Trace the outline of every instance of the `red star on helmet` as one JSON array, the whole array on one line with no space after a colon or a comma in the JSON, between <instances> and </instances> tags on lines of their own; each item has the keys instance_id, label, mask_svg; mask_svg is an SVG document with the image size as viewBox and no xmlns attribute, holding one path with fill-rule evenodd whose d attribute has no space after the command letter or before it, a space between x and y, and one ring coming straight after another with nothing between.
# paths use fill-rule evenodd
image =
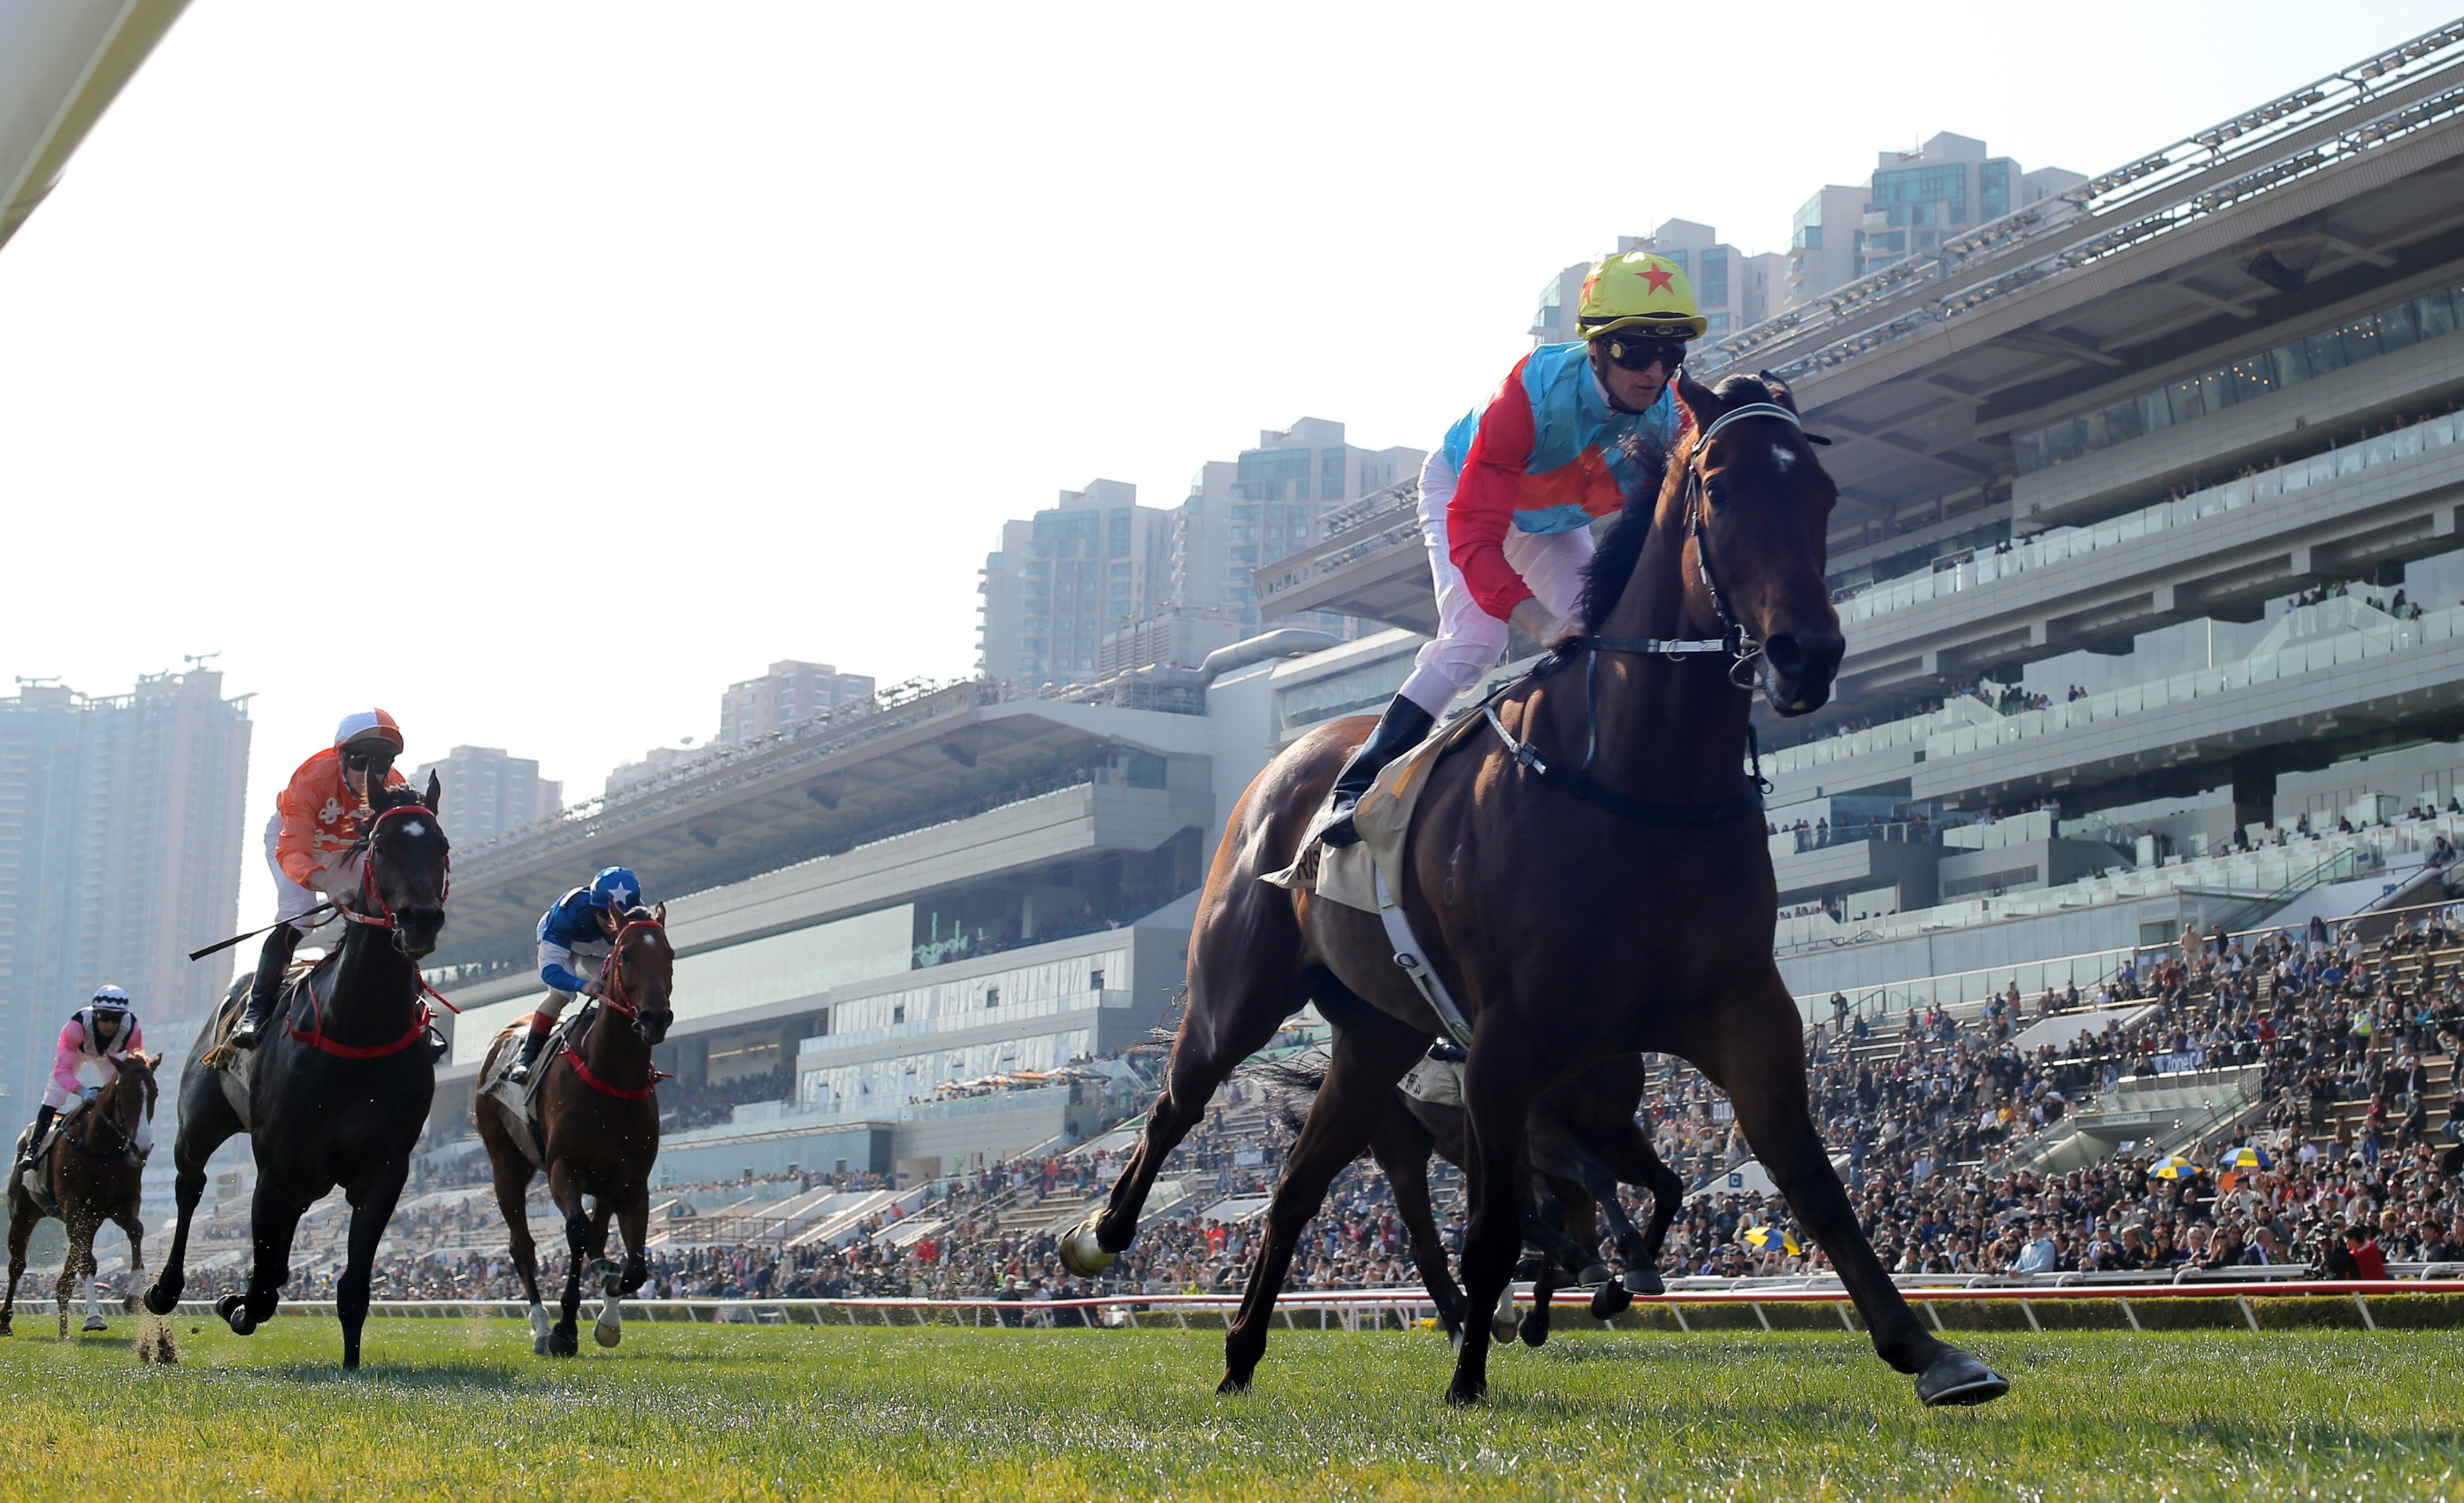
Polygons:
<instances>
[{"instance_id":1,"label":"red star on helmet","mask_svg":"<svg viewBox=\"0 0 2464 1503\"><path fill-rule=\"evenodd\" d=\"M1657 293L1670 291L1673 280L1673 275L1670 271L1658 267L1649 267L1642 274L1649 291Z\"/></svg>"}]
</instances>

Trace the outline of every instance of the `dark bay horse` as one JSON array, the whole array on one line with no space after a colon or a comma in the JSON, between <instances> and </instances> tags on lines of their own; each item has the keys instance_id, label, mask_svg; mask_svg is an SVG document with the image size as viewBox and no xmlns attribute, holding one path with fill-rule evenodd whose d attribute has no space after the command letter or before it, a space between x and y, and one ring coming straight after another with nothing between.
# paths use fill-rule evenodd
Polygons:
<instances>
[{"instance_id":1,"label":"dark bay horse","mask_svg":"<svg viewBox=\"0 0 2464 1503\"><path fill-rule=\"evenodd\" d=\"M143 1267L143 1226L140 1219L143 1161L138 1155L138 1133L157 1103L156 1059L134 1050L123 1058L105 1056L114 1072L91 1102L59 1128L40 1168L45 1187L67 1231L67 1249L55 1293L60 1338L68 1337L70 1292L77 1278L88 1280L84 1331L106 1330L92 1282L98 1268L91 1247L106 1220L121 1227L131 1249L131 1281ZM0 1304L0 1336L11 1334L16 1288L25 1269L28 1245L37 1223L52 1213L13 1176L10 1183L9 1288ZM18 1153L28 1145L21 1134Z\"/></svg>"},{"instance_id":2,"label":"dark bay horse","mask_svg":"<svg viewBox=\"0 0 2464 1503\"><path fill-rule=\"evenodd\" d=\"M433 1099L434 1069L419 961L436 946L450 880L450 846L437 815L441 790L432 774L423 797L407 787L378 789L368 807L363 878L338 952L285 990L281 1012L249 1061L244 1098L236 1076L207 1062L247 1001L248 979L243 976L206 1025L182 1076L180 1126L175 1144L177 1223L171 1250L144 1303L154 1314L169 1314L181 1296L188 1227L206 1183L208 1159L227 1138L249 1134L258 1175L252 1205L253 1262L247 1293L221 1298L216 1309L235 1334L246 1336L274 1315L290 1273L290 1254L298 1221L309 1207L339 1184L351 1206L346 1267L335 1285L345 1368L358 1367L373 1262Z\"/></svg>"},{"instance_id":3,"label":"dark bay horse","mask_svg":"<svg viewBox=\"0 0 2464 1503\"><path fill-rule=\"evenodd\" d=\"M1676 1053L1727 1093L1750 1145L1837 1271L1886 1363L1912 1376L1925 1404L1978 1404L2007 1391L2007 1380L1925 1329L1874 1253L1824 1153L1809 1105L1800 1016L1771 956L1777 898L1758 792L1745 773L1753 685L1782 716L1808 714L1825 703L1844 645L1824 581L1826 524L1837 497L1776 377L1729 377L1715 393L1680 372L1677 386L1694 424L1669 460L1659 494L1631 502L1592 564L1580 636L1483 709L1484 723L1431 769L1405 847L1398 900L1443 989L1469 1026L1465 1094L1476 1157L1463 1274L1472 1309L1493 1309L1515 1266L1524 1223L1516 1184L1532 1100L1549 1083L1617 1053ZM1314 1002L1335 1033L1329 1073L1280 1180L1227 1348L1223 1389L1246 1388L1267 1340L1265 1315L1331 1177L1369 1142L1394 1085L1444 1022L1397 962L1377 917L1261 880L1289 864L1344 760L1371 724L1361 718L1322 727L1287 749L1255 779L1234 810L1200 898L1188 962L1189 997L1161 1095L1106 1208L1067 1240L1084 1264L1126 1249L1155 1175L1222 1079L1304 1004ZM1471 1321L1447 1395L1470 1403L1485 1394L1489 1322Z\"/></svg>"},{"instance_id":4,"label":"dark bay horse","mask_svg":"<svg viewBox=\"0 0 2464 1503\"><path fill-rule=\"evenodd\" d=\"M1661 1160L1635 1117L1646 1081L1641 1057L1627 1055L1602 1062L1549 1087L1535 1098L1530 1109L1528 1168L1539 1196L1528 1209L1524 1242L1541 1255L1530 1310L1518 1325L1501 1304L1497 1335L1518 1334L1529 1346L1543 1345L1551 1329L1551 1300L1565 1274L1585 1285L1595 1281L1600 1224L1604 1223L1625 1267L1620 1279L1598 1284L1590 1314L1604 1319L1630 1306L1633 1294L1663 1292L1658 1264L1667 1232L1683 1202L1683 1183ZM1459 1336L1467 1315L1466 1299L1455 1279L1430 1198L1429 1161L1433 1155L1469 1172L1472 1160L1467 1117L1463 1106L1412 1098L1398 1086L1371 1136L1368 1150L1387 1179L1415 1265L1449 1336ZM1285 1120L1299 1126L1323 1074L1269 1066L1270 1076L1296 1089ZM1619 1185L1631 1183L1651 1192L1654 1211L1645 1228L1635 1227L1619 1201Z\"/></svg>"},{"instance_id":5,"label":"dark bay horse","mask_svg":"<svg viewBox=\"0 0 2464 1503\"><path fill-rule=\"evenodd\" d=\"M478 1132L491 1160L495 1195L510 1231L512 1258L528 1293L536 1352L567 1357L578 1353L578 1309L585 1268L609 1273L593 1336L602 1346L615 1347L622 1336L621 1299L646 1282L649 1176L659 1148L660 1127L652 1052L671 1028L673 952L664 928L665 904L627 912L599 976L602 993L582 1022L579 1046L569 1041L546 1062L535 1097L551 1195L563 1215L569 1257L560 1318L550 1328L541 1302L535 1244L525 1210L528 1186L539 1169L522 1145L533 1130L493 1094L481 1092L474 1105ZM492 1079L499 1058L530 1027L526 1016L508 1026L490 1046L478 1078ZM604 1260L611 1210L621 1229L627 1253L620 1277Z\"/></svg>"}]
</instances>

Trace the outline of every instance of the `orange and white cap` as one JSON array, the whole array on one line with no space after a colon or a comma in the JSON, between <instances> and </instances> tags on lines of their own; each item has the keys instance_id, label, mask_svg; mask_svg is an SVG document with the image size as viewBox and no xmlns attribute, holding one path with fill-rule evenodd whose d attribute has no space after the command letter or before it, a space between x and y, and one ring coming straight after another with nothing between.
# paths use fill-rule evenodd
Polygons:
<instances>
[{"instance_id":1,"label":"orange and white cap","mask_svg":"<svg viewBox=\"0 0 2464 1503\"><path fill-rule=\"evenodd\" d=\"M381 708L345 715L339 725L332 744L338 749L357 740L375 739L389 741L398 753L405 745L403 734L392 717Z\"/></svg>"}]
</instances>

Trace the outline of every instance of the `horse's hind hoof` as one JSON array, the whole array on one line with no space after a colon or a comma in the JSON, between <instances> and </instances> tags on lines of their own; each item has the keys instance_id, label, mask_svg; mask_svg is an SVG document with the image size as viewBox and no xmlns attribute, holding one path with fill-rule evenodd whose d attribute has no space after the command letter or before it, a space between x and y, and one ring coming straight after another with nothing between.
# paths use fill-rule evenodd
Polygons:
<instances>
[{"instance_id":1,"label":"horse's hind hoof","mask_svg":"<svg viewBox=\"0 0 2464 1503\"><path fill-rule=\"evenodd\" d=\"M1621 1283L1611 1282L1603 1285L1595 1293L1590 1304L1590 1314L1594 1318L1605 1321L1630 1308L1634 1297Z\"/></svg>"},{"instance_id":2,"label":"horse's hind hoof","mask_svg":"<svg viewBox=\"0 0 2464 1503\"><path fill-rule=\"evenodd\" d=\"M1117 1253L1104 1249L1099 1243L1096 1231L1096 1218L1090 1217L1073 1227L1061 1238L1056 1250L1063 1267L1073 1276L1090 1278L1097 1276L1116 1259Z\"/></svg>"},{"instance_id":3,"label":"horse's hind hoof","mask_svg":"<svg viewBox=\"0 0 2464 1503\"><path fill-rule=\"evenodd\" d=\"M2003 1396L2011 1386L2009 1381L1987 1366L1979 1359L1956 1347L1947 1347L1917 1376L1916 1386L1920 1399L1928 1406L1966 1405L1982 1404Z\"/></svg>"},{"instance_id":4,"label":"horse's hind hoof","mask_svg":"<svg viewBox=\"0 0 2464 1503\"><path fill-rule=\"evenodd\" d=\"M1657 1296L1665 1293L1665 1284L1659 1271L1655 1268L1628 1269L1621 1277L1621 1285L1628 1293L1636 1295Z\"/></svg>"},{"instance_id":5,"label":"horse's hind hoof","mask_svg":"<svg viewBox=\"0 0 2464 1503\"><path fill-rule=\"evenodd\" d=\"M148 1313L160 1316L169 1315L177 1307L179 1296L178 1291L158 1282L148 1288L143 1298L143 1306Z\"/></svg>"},{"instance_id":6,"label":"horse's hind hoof","mask_svg":"<svg viewBox=\"0 0 2464 1503\"><path fill-rule=\"evenodd\" d=\"M1249 1392L1252 1384L1252 1375L1238 1375L1227 1369L1215 1390L1220 1395L1238 1395Z\"/></svg>"},{"instance_id":7,"label":"horse's hind hoof","mask_svg":"<svg viewBox=\"0 0 2464 1503\"><path fill-rule=\"evenodd\" d=\"M1526 1346L1535 1349L1545 1345L1550 1334L1550 1327L1539 1318L1536 1311L1522 1321L1519 1330L1519 1337Z\"/></svg>"},{"instance_id":8,"label":"horse's hind hoof","mask_svg":"<svg viewBox=\"0 0 2464 1503\"><path fill-rule=\"evenodd\" d=\"M603 1348L612 1349L620 1345L623 1338L623 1330L621 1326L612 1326L603 1322L594 1324L593 1335L596 1344Z\"/></svg>"},{"instance_id":9,"label":"horse's hind hoof","mask_svg":"<svg viewBox=\"0 0 2464 1503\"><path fill-rule=\"evenodd\" d=\"M1595 1262L1584 1267L1576 1276L1575 1283L1578 1287L1591 1288L1606 1283L1612 1276L1611 1270L1603 1263Z\"/></svg>"},{"instance_id":10,"label":"horse's hind hoof","mask_svg":"<svg viewBox=\"0 0 2464 1503\"><path fill-rule=\"evenodd\" d=\"M246 1309L246 1296L239 1294L229 1294L218 1300L215 1307L217 1315L225 1320L232 1334L244 1337L253 1334L257 1325L256 1318Z\"/></svg>"},{"instance_id":11,"label":"horse's hind hoof","mask_svg":"<svg viewBox=\"0 0 2464 1503\"><path fill-rule=\"evenodd\" d=\"M547 1355L554 1357L575 1357L579 1352L578 1332L574 1326L561 1324L549 1334L547 1340Z\"/></svg>"},{"instance_id":12,"label":"horse's hind hoof","mask_svg":"<svg viewBox=\"0 0 2464 1503\"><path fill-rule=\"evenodd\" d=\"M1485 1398L1486 1385L1485 1381L1469 1381L1458 1378L1449 1383L1445 1396L1447 1402L1454 1404L1466 1406L1483 1403Z\"/></svg>"},{"instance_id":13,"label":"horse's hind hoof","mask_svg":"<svg viewBox=\"0 0 2464 1503\"><path fill-rule=\"evenodd\" d=\"M108 1330L107 1322L101 1315L86 1315L80 1329L87 1333L104 1332Z\"/></svg>"}]
</instances>

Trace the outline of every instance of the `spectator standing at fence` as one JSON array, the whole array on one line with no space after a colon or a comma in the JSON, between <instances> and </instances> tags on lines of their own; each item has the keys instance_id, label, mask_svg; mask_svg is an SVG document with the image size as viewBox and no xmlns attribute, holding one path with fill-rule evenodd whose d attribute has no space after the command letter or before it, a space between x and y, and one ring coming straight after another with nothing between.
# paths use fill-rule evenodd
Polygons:
<instances>
[{"instance_id":1,"label":"spectator standing at fence","mask_svg":"<svg viewBox=\"0 0 2464 1503\"><path fill-rule=\"evenodd\" d=\"M2352 1277L2367 1280L2384 1280L2388 1276L2383 1249L2365 1224L2348 1227L2344 1234L2344 1240L2355 1268Z\"/></svg>"}]
</instances>

